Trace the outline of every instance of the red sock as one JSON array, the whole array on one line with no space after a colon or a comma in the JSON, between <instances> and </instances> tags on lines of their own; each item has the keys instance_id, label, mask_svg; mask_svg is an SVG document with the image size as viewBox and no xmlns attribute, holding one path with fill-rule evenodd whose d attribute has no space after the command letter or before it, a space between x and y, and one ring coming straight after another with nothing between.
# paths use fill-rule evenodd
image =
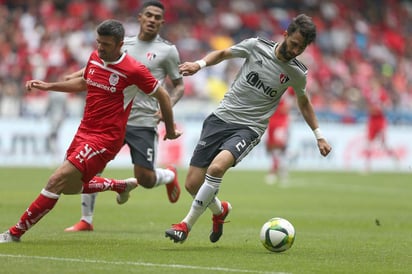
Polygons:
<instances>
[{"instance_id":1,"label":"red sock","mask_svg":"<svg viewBox=\"0 0 412 274\"><path fill-rule=\"evenodd\" d=\"M22 216L17 224L9 229L11 234L16 237L20 237L28 230L34 225L54 207L58 200L59 195L42 190L41 194L36 198Z\"/></svg>"},{"instance_id":2,"label":"red sock","mask_svg":"<svg viewBox=\"0 0 412 274\"><path fill-rule=\"evenodd\" d=\"M121 192L125 190L126 185L124 181L125 180L119 180L111 179L100 177L95 176L94 178L87 183L83 183L83 189L82 193L92 193L101 192L109 190L112 190L117 192Z\"/></svg>"}]
</instances>

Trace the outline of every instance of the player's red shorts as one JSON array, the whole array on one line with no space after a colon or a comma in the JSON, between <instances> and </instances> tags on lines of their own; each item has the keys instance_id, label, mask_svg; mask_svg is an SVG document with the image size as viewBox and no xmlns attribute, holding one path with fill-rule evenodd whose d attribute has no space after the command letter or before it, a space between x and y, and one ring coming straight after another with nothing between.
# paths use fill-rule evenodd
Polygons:
<instances>
[{"instance_id":1,"label":"player's red shorts","mask_svg":"<svg viewBox=\"0 0 412 274\"><path fill-rule=\"evenodd\" d=\"M83 175L81 180L86 183L90 181L93 177L104 169L108 162L114 158L118 151L113 152L112 148L110 148L110 144L107 146L108 148L90 141L80 137L76 134L71 144L67 150L66 155L67 160L71 162Z\"/></svg>"},{"instance_id":2,"label":"player's red shorts","mask_svg":"<svg viewBox=\"0 0 412 274\"><path fill-rule=\"evenodd\" d=\"M289 135L288 129L288 125L279 125L277 126L269 126L267 131L268 135L267 141L266 144L268 149L278 148L282 148L286 147Z\"/></svg>"},{"instance_id":3,"label":"player's red shorts","mask_svg":"<svg viewBox=\"0 0 412 274\"><path fill-rule=\"evenodd\" d=\"M379 117L371 117L368 122L368 140L371 141L376 139L378 135L383 134L386 128L386 122L385 118Z\"/></svg>"}]
</instances>

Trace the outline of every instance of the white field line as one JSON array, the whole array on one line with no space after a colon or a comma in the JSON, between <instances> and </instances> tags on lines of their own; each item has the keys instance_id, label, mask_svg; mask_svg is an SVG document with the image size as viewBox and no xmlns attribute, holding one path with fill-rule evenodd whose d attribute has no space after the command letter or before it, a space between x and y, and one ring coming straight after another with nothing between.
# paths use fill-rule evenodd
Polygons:
<instances>
[{"instance_id":1,"label":"white field line","mask_svg":"<svg viewBox=\"0 0 412 274\"><path fill-rule=\"evenodd\" d=\"M163 264L143 262L123 261L111 261L101 260L85 259L67 258L39 256L18 255L8 254L1 254L0 252L0 257L3 257L19 259L21 258L26 259L32 259L50 261L72 262L81 263L92 263L114 265L127 265L147 267L168 268L184 269L203 270L212 272L217 271L223 272L242 273L270 274L288 274L285 272L269 272L252 270L242 269L237 269L221 267L208 267L188 265L172 264Z\"/></svg>"}]
</instances>

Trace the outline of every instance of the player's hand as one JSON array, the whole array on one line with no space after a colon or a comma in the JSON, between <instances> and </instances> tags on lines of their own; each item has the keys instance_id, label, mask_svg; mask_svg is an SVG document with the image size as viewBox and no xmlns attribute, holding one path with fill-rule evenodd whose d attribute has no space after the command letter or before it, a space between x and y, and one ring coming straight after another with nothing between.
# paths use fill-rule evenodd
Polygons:
<instances>
[{"instance_id":1,"label":"player's hand","mask_svg":"<svg viewBox=\"0 0 412 274\"><path fill-rule=\"evenodd\" d=\"M166 132L166 133L163 139L164 140L170 139L171 140L176 139L182 135L182 132L176 129L176 125L174 125L174 129L173 132Z\"/></svg>"},{"instance_id":2,"label":"player's hand","mask_svg":"<svg viewBox=\"0 0 412 274\"><path fill-rule=\"evenodd\" d=\"M182 64L181 64L178 66L180 74L184 76L189 76L195 74L196 72L200 70L200 65L195 62L186 62Z\"/></svg>"},{"instance_id":3,"label":"player's hand","mask_svg":"<svg viewBox=\"0 0 412 274\"><path fill-rule=\"evenodd\" d=\"M317 142L318 147L321 154L321 155L325 157L329 154L332 149L328 142L327 143L326 139L318 139Z\"/></svg>"},{"instance_id":4,"label":"player's hand","mask_svg":"<svg viewBox=\"0 0 412 274\"><path fill-rule=\"evenodd\" d=\"M30 80L26 82L25 86L27 91L32 91L32 89L48 90L49 84L45 82L38 80Z\"/></svg>"}]
</instances>

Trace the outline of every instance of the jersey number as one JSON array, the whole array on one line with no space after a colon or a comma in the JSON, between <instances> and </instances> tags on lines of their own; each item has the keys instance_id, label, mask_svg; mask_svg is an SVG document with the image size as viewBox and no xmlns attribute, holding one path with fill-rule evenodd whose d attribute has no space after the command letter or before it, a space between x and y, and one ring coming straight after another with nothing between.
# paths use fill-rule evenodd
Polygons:
<instances>
[{"instance_id":1,"label":"jersey number","mask_svg":"<svg viewBox=\"0 0 412 274\"><path fill-rule=\"evenodd\" d=\"M246 147L246 142L247 141L243 140L242 141L236 144L236 147L238 151L240 151L244 148Z\"/></svg>"},{"instance_id":2,"label":"jersey number","mask_svg":"<svg viewBox=\"0 0 412 274\"><path fill-rule=\"evenodd\" d=\"M147 151L147 160L151 162L153 161L153 150L152 148L148 148Z\"/></svg>"}]
</instances>

